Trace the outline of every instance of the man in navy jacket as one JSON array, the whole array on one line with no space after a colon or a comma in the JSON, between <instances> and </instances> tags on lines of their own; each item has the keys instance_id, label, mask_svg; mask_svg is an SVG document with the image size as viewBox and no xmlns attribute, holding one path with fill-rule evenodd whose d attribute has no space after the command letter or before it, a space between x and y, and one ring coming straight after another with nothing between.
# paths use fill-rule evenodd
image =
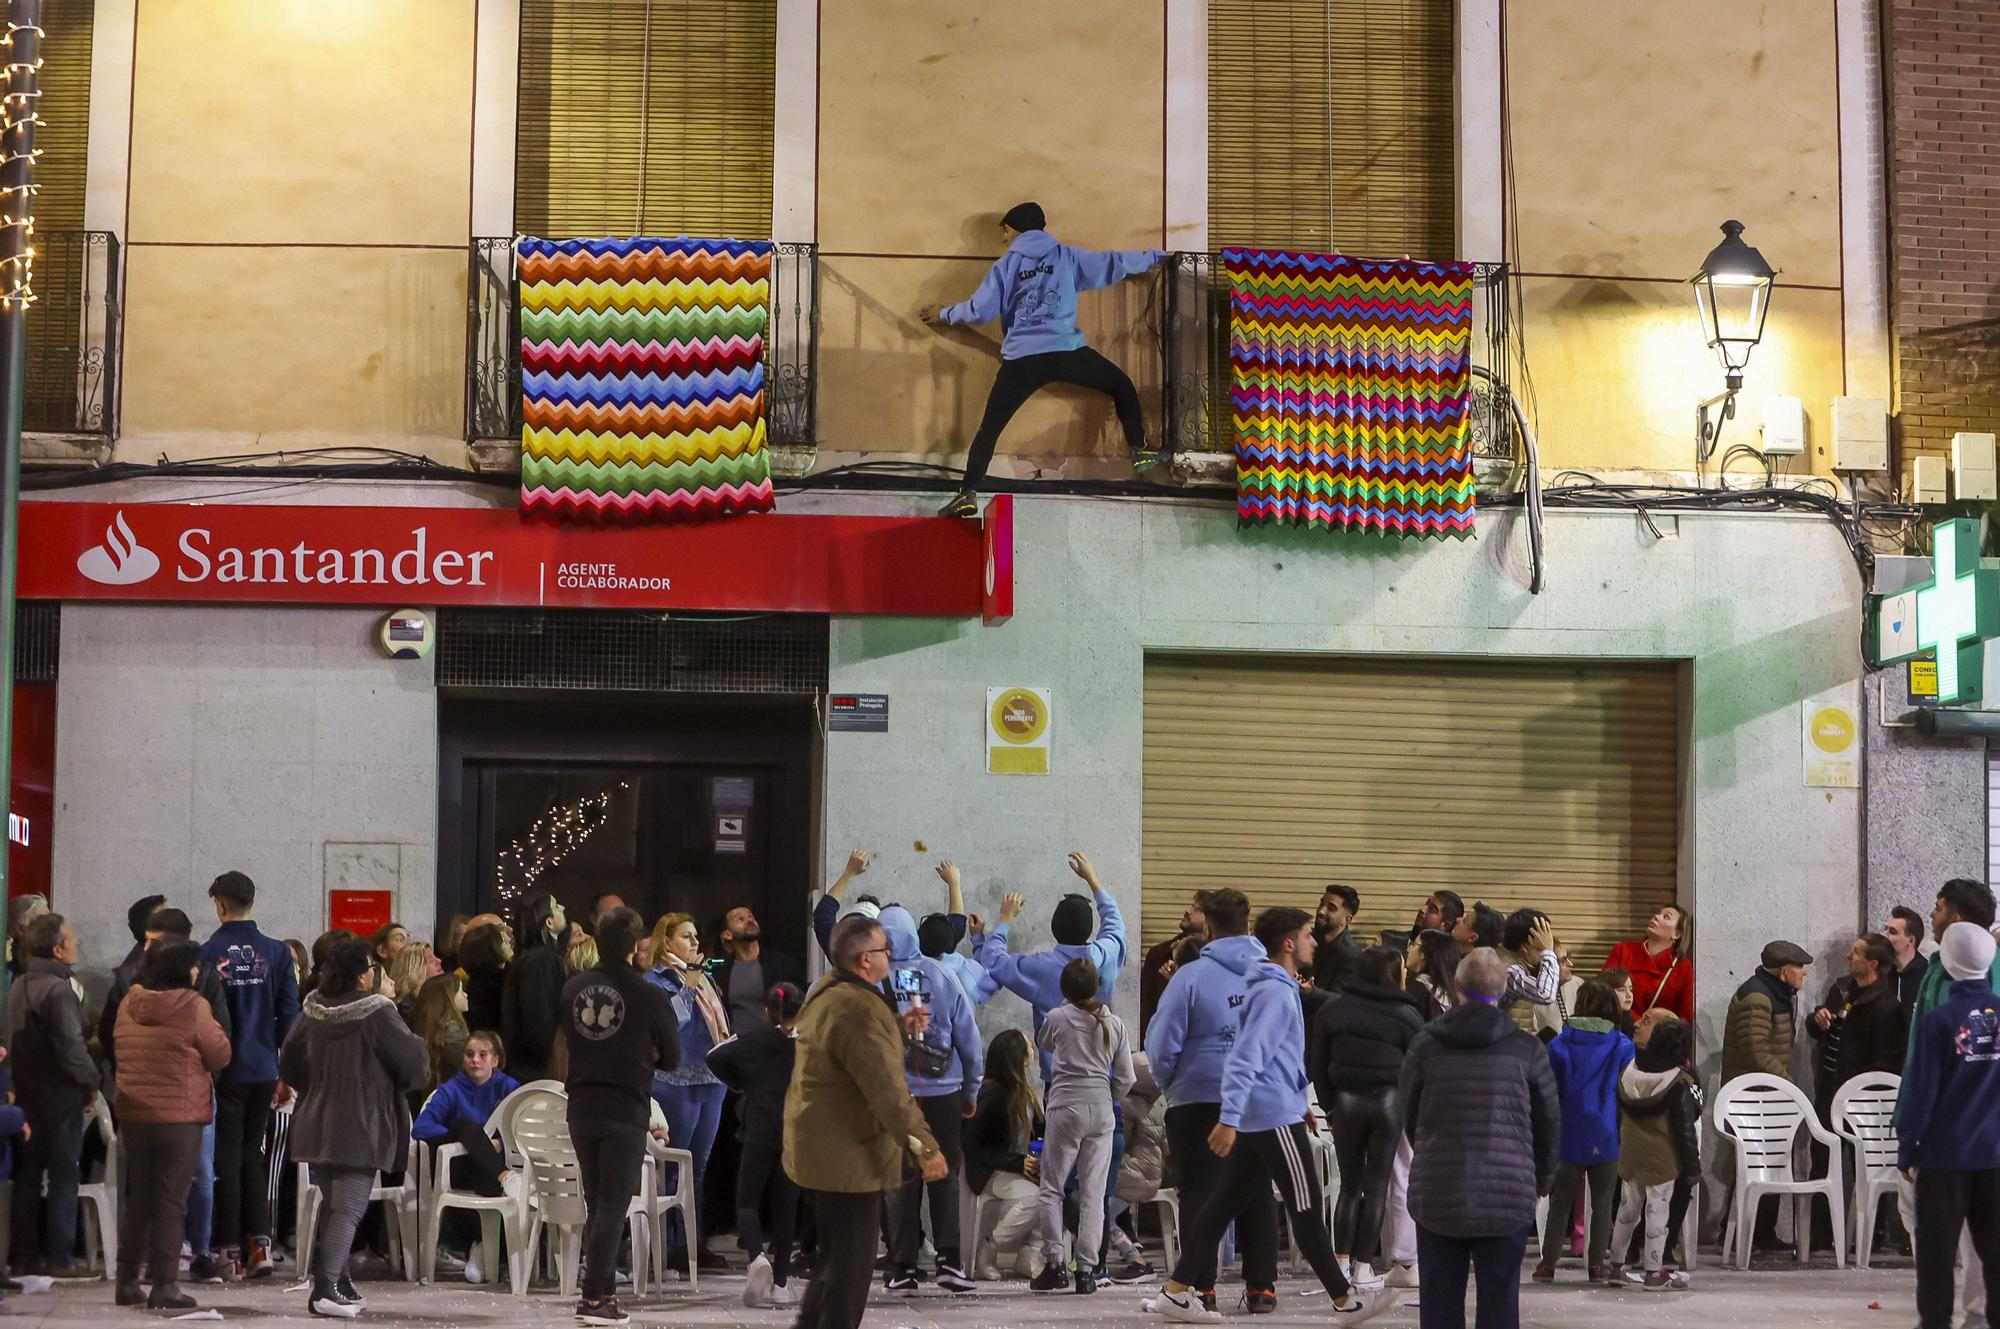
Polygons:
<instances>
[{"instance_id":1,"label":"man in navy jacket","mask_svg":"<svg viewBox=\"0 0 2000 1329\"><path fill-rule=\"evenodd\" d=\"M1950 1329L1954 1309L1954 1267L1962 1228L1969 1228L1972 1245L1983 1266L1988 1306L2000 1304L2000 1003L1987 976L1995 956L1995 939L1976 923L1955 922L1944 933L1938 959L1951 981L1947 999L1922 1017L1914 1031L1900 1098L1900 1166L1915 1179L1917 1294L1920 1329Z\"/></svg>"},{"instance_id":2,"label":"man in navy jacket","mask_svg":"<svg viewBox=\"0 0 2000 1329\"><path fill-rule=\"evenodd\" d=\"M278 1052L301 1008L291 952L284 942L264 935L251 920L257 888L244 873L229 870L216 878L208 891L221 924L201 948L202 964L221 978L233 1026L233 1056L217 1083L215 1167L216 1172L214 1238L223 1244L223 1254L239 1260L245 1277L260 1278L275 1272L270 1260L271 1223L265 1138L278 1092Z\"/></svg>"}]
</instances>

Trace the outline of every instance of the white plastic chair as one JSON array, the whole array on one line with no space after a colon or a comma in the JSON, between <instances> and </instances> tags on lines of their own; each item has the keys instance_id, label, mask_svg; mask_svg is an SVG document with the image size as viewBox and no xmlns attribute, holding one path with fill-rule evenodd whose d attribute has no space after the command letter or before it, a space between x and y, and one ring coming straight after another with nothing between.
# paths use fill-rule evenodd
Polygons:
<instances>
[{"instance_id":1,"label":"white plastic chair","mask_svg":"<svg viewBox=\"0 0 2000 1329\"><path fill-rule=\"evenodd\" d=\"M651 1205L653 1249L656 1253L658 1277L665 1279L665 1253L668 1248L666 1214L671 1211L678 1212L682 1221L688 1258L688 1285L691 1291L698 1291L699 1274L697 1254L701 1250L696 1213L692 1153L687 1150L661 1146L649 1141L648 1150L654 1167L658 1169ZM671 1193L665 1188L665 1169L669 1164L676 1167L676 1183Z\"/></svg>"},{"instance_id":2,"label":"white plastic chair","mask_svg":"<svg viewBox=\"0 0 2000 1329\"><path fill-rule=\"evenodd\" d=\"M391 1258L407 1282L417 1282L422 1266L421 1205L425 1190L425 1160L428 1152L421 1141L410 1140L409 1159L400 1185L385 1185L379 1172L374 1176L369 1196L369 1204L382 1203L389 1206L387 1229ZM322 1198L321 1190L312 1180L310 1163L297 1163L296 1247L298 1272L302 1277L311 1273L315 1252L315 1235ZM290 1105L280 1111L290 1112Z\"/></svg>"},{"instance_id":3,"label":"white plastic chair","mask_svg":"<svg viewBox=\"0 0 2000 1329\"><path fill-rule=\"evenodd\" d=\"M117 1264L121 1173L120 1143L104 1096L100 1093L94 1098L92 1118L105 1151L100 1180L78 1185L78 1200L84 1226L87 1252L94 1243L101 1252L106 1280L114 1279Z\"/></svg>"},{"instance_id":4,"label":"white plastic chair","mask_svg":"<svg viewBox=\"0 0 2000 1329\"><path fill-rule=\"evenodd\" d=\"M560 1289L565 1298L576 1295L586 1215L580 1164L567 1128L567 1094L537 1090L526 1098L512 1119L512 1142L527 1165L533 1189L525 1252L530 1257L539 1249L544 1232L554 1234ZM510 1251L510 1270L515 1276L514 1295L526 1296L529 1261L513 1261Z\"/></svg>"},{"instance_id":5,"label":"white plastic chair","mask_svg":"<svg viewBox=\"0 0 2000 1329\"><path fill-rule=\"evenodd\" d=\"M1811 1196L1824 1194L1830 1211L1837 1267L1844 1267L1843 1150L1839 1139L1819 1125L1809 1101L1794 1084L1773 1075L1752 1073L1728 1081L1717 1095L1711 1117L1718 1132L1735 1146L1735 1174L1723 1244L1725 1252L1734 1247L1737 1268L1748 1269L1757 1207L1765 1195L1793 1197L1795 1248L1799 1261L1807 1260ZM1800 1177L1795 1169L1794 1148L1801 1129L1828 1149L1828 1169L1824 1178Z\"/></svg>"},{"instance_id":6,"label":"white plastic chair","mask_svg":"<svg viewBox=\"0 0 2000 1329\"><path fill-rule=\"evenodd\" d=\"M451 1162L466 1155L464 1147L456 1142L439 1145L432 1154L429 1173L430 1188L424 1217L422 1257L423 1281L435 1283L437 1254L443 1214L446 1209L468 1210L480 1214L487 1280L497 1282L500 1267L499 1254L504 1240L510 1286L524 1287L528 1267L526 1237L529 1225L531 1185L524 1183L518 1195L490 1197L451 1186ZM528 1181L526 1165L512 1146L512 1121L522 1105L534 1094L562 1092L560 1081L542 1080L519 1087L495 1107L484 1127L489 1136L499 1136L512 1168Z\"/></svg>"},{"instance_id":7,"label":"white plastic chair","mask_svg":"<svg viewBox=\"0 0 2000 1329\"><path fill-rule=\"evenodd\" d=\"M1900 1091L1900 1075L1872 1071L1850 1079L1837 1090L1830 1113L1834 1130L1853 1147L1855 1183L1851 1216L1854 1256L1858 1269L1870 1269L1879 1202L1889 1194L1914 1201L1914 1185L1903 1176L1897 1165L1900 1144L1893 1120Z\"/></svg>"},{"instance_id":8,"label":"white plastic chair","mask_svg":"<svg viewBox=\"0 0 2000 1329\"><path fill-rule=\"evenodd\" d=\"M1158 1206L1165 1275L1170 1276L1178 1264L1180 1207L1176 1188L1165 1187L1160 1189L1151 1197L1139 1204Z\"/></svg>"}]
</instances>

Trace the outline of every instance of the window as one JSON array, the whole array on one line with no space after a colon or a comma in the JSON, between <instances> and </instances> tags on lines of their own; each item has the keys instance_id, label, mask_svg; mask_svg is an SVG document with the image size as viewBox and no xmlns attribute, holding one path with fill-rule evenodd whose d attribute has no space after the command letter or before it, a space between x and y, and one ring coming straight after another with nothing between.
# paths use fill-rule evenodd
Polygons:
<instances>
[{"instance_id":1,"label":"window","mask_svg":"<svg viewBox=\"0 0 2000 1329\"><path fill-rule=\"evenodd\" d=\"M771 228L776 0L522 0L516 175L516 228L526 234L553 237L643 234L767 239Z\"/></svg>"},{"instance_id":2,"label":"window","mask_svg":"<svg viewBox=\"0 0 2000 1329\"><path fill-rule=\"evenodd\" d=\"M1437 259L1453 257L1455 233L1455 0L1209 0L1209 219L1211 247L1239 245Z\"/></svg>"}]
</instances>

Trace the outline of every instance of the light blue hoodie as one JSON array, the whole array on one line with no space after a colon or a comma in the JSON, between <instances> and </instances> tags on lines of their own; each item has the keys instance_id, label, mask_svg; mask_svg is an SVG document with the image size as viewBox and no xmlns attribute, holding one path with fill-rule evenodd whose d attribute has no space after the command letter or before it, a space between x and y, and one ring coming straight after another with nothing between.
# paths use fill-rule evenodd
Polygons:
<instances>
[{"instance_id":1,"label":"light blue hoodie","mask_svg":"<svg viewBox=\"0 0 2000 1329\"><path fill-rule=\"evenodd\" d=\"M931 1018L924 1040L954 1054L953 1065L937 1078L923 1077L906 1068L906 1082L913 1098L960 1094L976 1100L983 1072L983 1049L976 1024L973 1004L949 969L921 955L915 920L902 905L883 908L878 920L891 946L890 970L885 987L897 997L898 1010L909 1009L909 999L901 994L912 988L927 995Z\"/></svg>"},{"instance_id":2,"label":"light blue hoodie","mask_svg":"<svg viewBox=\"0 0 2000 1329\"><path fill-rule=\"evenodd\" d=\"M1264 957L1264 948L1252 935L1224 937L1207 944L1197 959L1177 970L1163 991L1146 1031L1145 1044L1149 1067L1166 1096L1168 1106L1220 1103L1223 1065L1238 1036L1245 992L1242 969L1224 963L1224 956L1236 956L1245 967Z\"/></svg>"},{"instance_id":3,"label":"light blue hoodie","mask_svg":"<svg viewBox=\"0 0 2000 1329\"><path fill-rule=\"evenodd\" d=\"M1242 1132L1265 1131L1304 1120L1308 1103L1303 1004L1298 977L1266 957L1261 944L1246 952L1233 949L1219 958L1225 967L1245 976L1245 995L1239 1033L1226 1058L1222 1073L1220 1121Z\"/></svg>"},{"instance_id":4,"label":"light blue hoodie","mask_svg":"<svg viewBox=\"0 0 2000 1329\"><path fill-rule=\"evenodd\" d=\"M958 979L961 987L976 1006L982 1005L999 990L999 985L983 967L972 957L956 951L950 951L936 959Z\"/></svg>"},{"instance_id":5,"label":"light blue hoodie","mask_svg":"<svg viewBox=\"0 0 2000 1329\"><path fill-rule=\"evenodd\" d=\"M1032 1007L1037 1031L1048 1013L1065 1002L1060 990L1061 971L1075 958L1088 955L1097 966L1100 978L1100 993L1108 999L1116 983L1126 956L1126 935L1120 911L1110 893L1100 890L1094 893L1100 923L1094 940L1081 944L1058 944L1044 951L1018 957L1008 952L1009 924L998 924L981 945L976 960L994 982L1028 1001Z\"/></svg>"},{"instance_id":6,"label":"light blue hoodie","mask_svg":"<svg viewBox=\"0 0 2000 1329\"><path fill-rule=\"evenodd\" d=\"M1077 350L1086 344L1076 322L1078 293L1106 287L1149 270L1165 258L1163 250L1089 251L1062 245L1043 229L1019 233L968 300L941 310L941 322L967 326L1000 320L1005 332L1001 355L1006 361L1037 354Z\"/></svg>"}]
</instances>

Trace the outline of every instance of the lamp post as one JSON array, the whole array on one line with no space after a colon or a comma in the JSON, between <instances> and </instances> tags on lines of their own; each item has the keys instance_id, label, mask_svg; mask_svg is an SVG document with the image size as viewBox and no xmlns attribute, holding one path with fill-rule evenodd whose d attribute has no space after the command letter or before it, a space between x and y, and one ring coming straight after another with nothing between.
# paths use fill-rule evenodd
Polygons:
<instances>
[{"instance_id":1,"label":"lamp post","mask_svg":"<svg viewBox=\"0 0 2000 1329\"><path fill-rule=\"evenodd\" d=\"M1776 272L1760 253L1742 240L1743 223L1731 219L1721 225L1724 236L1690 280L1708 344L1716 352L1725 372L1725 391L1700 403L1697 409L1697 474L1714 453L1723 423L1735 417L1736 401L1750 353L1761 339Z\"/></svg>"}]
</instances>

